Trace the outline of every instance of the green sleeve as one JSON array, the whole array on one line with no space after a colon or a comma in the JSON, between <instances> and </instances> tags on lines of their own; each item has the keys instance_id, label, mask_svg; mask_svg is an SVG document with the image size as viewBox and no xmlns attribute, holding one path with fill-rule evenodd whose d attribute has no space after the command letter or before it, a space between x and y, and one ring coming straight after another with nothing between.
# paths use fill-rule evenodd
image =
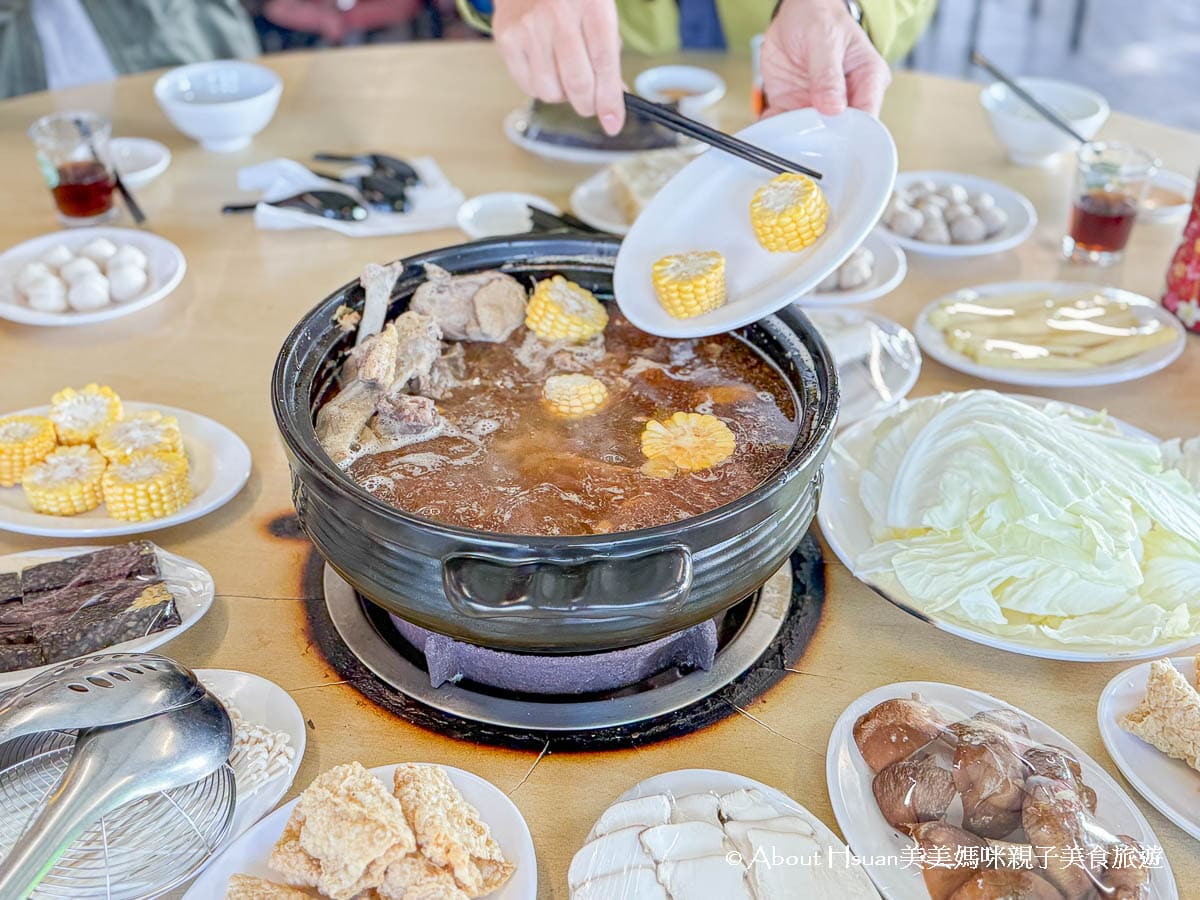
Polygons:
<instances>
[{"instance_id":1,"label":"green sleeve","mask_svg":"<svg viewBox=\"0 0 1200 900\"><path fill-rule=\"evenodd\" d=\"M900 59L910 51L926 28L935 8L937 0L860 0L864 15L864 24L876 48L890 62Z\"/></svg>"},{"instance_id":2,"label":"green sleeve","mask_svg":"<svg viewBox=\"0 0 1200 900\"><path fill-rule=\"evenodd\" d=\"M456 0L457 9L461 17L470 27L487 34L491 34L491 25L490 18L482 13L468 0Z\"/></svg>"}]
</instances>

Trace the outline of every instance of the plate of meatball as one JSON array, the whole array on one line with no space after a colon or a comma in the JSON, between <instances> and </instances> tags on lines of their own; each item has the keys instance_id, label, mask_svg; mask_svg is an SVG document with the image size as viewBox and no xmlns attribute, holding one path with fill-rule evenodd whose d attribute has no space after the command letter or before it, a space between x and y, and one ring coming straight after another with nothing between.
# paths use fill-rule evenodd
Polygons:
<instances>
[{"instance_id":1,"label":"plate of meatball","mask_svg":"<svg viewBox=\"0 0 1200 900\"><path fill-rule=\"evenodd\" d=\"M24 324L47 326L83 325L113 319L141 310L164 298L176 288L185 274L186 261L178 246L157 235L126 228L100 227L57 232L26 241L0 254L0 317Z\"/></svg>"},{"instance_id":2,"label":"plate of meatball","mask_svg":"<svg viewBox=\"0 0 1200 900\"><path fill-rule=\"evenodd\" d=\"M899 173L896 179L894 193L882 219L884 228L904 250L928 255L965 257L990 254L1010 250L1021 244L1032 232L1037 222L1036 209L1025 196L999 183L962 173L929 171Z\"/></svg>"},{"instance_id":3,"label":"plate of meatball","mask_svg":"<svg viewBox=\"0 0 1200 900\"><path fill-rule=\"evenodd\" d=\"M837 269L832 272L810 293L799 298L797 304L804 308L834 307L867 302L890 294L906 278L907 262L904 252L883 228L875 228Z\"/></svg>"}]
</instances>

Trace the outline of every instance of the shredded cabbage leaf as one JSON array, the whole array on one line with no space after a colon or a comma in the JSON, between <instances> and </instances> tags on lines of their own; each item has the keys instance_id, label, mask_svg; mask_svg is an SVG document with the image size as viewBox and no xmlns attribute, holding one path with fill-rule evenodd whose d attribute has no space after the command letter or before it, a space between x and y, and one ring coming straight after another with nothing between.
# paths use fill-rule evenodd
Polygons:
<instances>
[{"instance_id":1,"label":"shredded cabbage leaf","mask_svg":"<svg viewBox=\"0 0 1200 900\"><path fill-rule=\"evenodd\" d=\"M918 400L882 421L856 455L860 470L859 495L872 521L873 546L855 560L855 574L884 588L897 582L917 608L1007 638L1043 637L1069 645L1141 646L1200 634L1200 440L1162 443L1122 433L1105 413L1087 414L1053 401L1040 406L991 391L970 391Z\"/></svg>"}]
</instances>

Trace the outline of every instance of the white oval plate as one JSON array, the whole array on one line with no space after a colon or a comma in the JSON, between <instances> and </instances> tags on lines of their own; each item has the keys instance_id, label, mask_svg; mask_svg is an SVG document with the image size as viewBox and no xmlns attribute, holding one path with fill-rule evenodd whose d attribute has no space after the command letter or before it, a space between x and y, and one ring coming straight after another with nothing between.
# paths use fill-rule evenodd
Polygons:
<instances>
[{"instance_id":1,"label":"white oval plate","mask_svg":"<svg viewBox=\"0 0 1200 900\"><path fill-rule=\"evenodd\" d=\"M0 529L25 534L52 537L117 537L160 530L199 518L224 505L240 491L250 475L251 459L249 448L234 432L211 419L188 411L157 404L127 402L122 405L130 413L156 410L177 418L190 468L194 499L176 514L140 522L125 522L108 516L104 506L80 515L60 517L40 514L31 510L20 486L0 489ZM50 412L47 405L4 414L46 416Z\"/></svg>"},{"instance_id":2,"label":"white oval plate","mask_svg":"<svg viewBox=\"0 0 1200 900\"><path fill-rule=\"evenodd\" d=\"M515 805L503 792L489 782L471 773L448 766L442 766L467 802L476 807L508 859L517 866L512 878L499 890L487 895L487 900L537 900L537 865L532 839L524 819ZM210 900L224 896L227 883L232 874L243 873L282 883L282 878L272 872L266 862L295 805L294 799L278 809L251 829L218 857L192 885L183 900ZM394 765L376 767L370 771L391 791Z\"/></svg>"},{"instance_id":3,"label":"white oval plate","mask_svg":"<svg viewBox=\"0 0 1200 900\"><path fill-rule=\"evenodd\" d=\"M1126 780L1158 811L1193 838L1200 840L1200 774L1179 760L1172 759L1121 728L1118 721L1137 707L1145 693L1148 681L1150 663L1144 663L1119 674L1108 683L1100 697L1097 714L1100 734L1106 749ZM1170 659L1171 663L1194 685L1196 677L1196 661L1194 657Z\"/></svg>"},{"instance_id":4,"label":"white oval plate","mask_svg":"<svg viewBox=\"0 0 1200 900\"><path fill-rule=\"evenodd\" d=\"M200 668L193 670L204 686L237 708L247 722L287 734L295 754L287 772L264 784L248 797L238 796L232 823L221 848L228 846L274 808L290 788L300 767L306 747L306 727L302 713L290 694L273 682L254 674L233 670Z\"/></svg>"},{"instance_id":5,"label":"white oval plate","mask_svg":"<svg viewBox=\"0 0 1200 900\"><path fill-rule=\"evenodd\" d=\"M887 295L902 283L907 273L907 257L887 230L877 226L860 245L873 252L875 260L871 277L867 283L857 288L823 292L815 291L796 300L797 305L806 309L813 308L836 307L867 302Z\"/></svg>"},{"instance_id":6,"label":"white oval plate","mask_svg":"<svg viewBox=\"0 0 1200 900\"><path fill-rule=\"evenodd\" d=\"M739 774L726 771L702 769L685 769L663 773L643 781L623 793L614 803L657 794L670 794L677 797L695 793L711 792L724 793L744 789L758 789L771 804L785 813L802 819L812 827L820 843L837 851L846 851L846 845L825 823L799 803L779 790ZM871 886L865 870L860 867L857 873L863 888L869 890ZM589 833L588 840L594 839L594 834Z\"/></svg>"},{"instance_id":7,"label":"white oval plate","mask_svg":"<svg viewBox=\"0 0 1200 900\"><path fill-rule=\"evenodd\" d=\"M868 692L849 705L834 724L827 750L826 773L831 802L839 825L857 856L864 857L900 857L914 842L891 827L879 811L872 790L873 773L862 758L853 739L853 725L860 716L884 700L920 694L925 701L953 717L967 717L985 709L1008 708L1018 713L1027 723L1032 740L1066 749L1079 761L1084 780L1097 794L1097 820L1111 833L1131 836L1145 847L1162 847L1152 828L1130 798L1104 768L1063 735L1037 719L993 696L953 685L929 682L909 682L887 685ZM871 876L887 900L930 900L919 865L867 865ZM1171 867L1164 854L1161 867L1151 872L1152 898L1175 900L1179 897Z\"/></svg>"},{"instance_id":8,"label":"white oval plate","mask_svg":"<svg viewBox=\"0 0 1200 900\"><path fill-rule=\"evenodd\" d=\"M169 167L172 157L168 148L160 142L146 138L130 137L118 137L110 140L109 145L114 166L120 172L122 180L128 188L139 188L153 181Z\"/></svg>"},{"instance_id":9,"label":"white oval plate","mask_svg":"<svg viewBox=\"0 0 1200 900\"><path fill-rule=\"evenodd\" d=\"M187 269L183 253L175 244L155 234L133 229L114 227L92 227L66 230L41 236L11 247L0 256L0 317L23 324L45 326L69 326L91 324L119 318L147 308L168 296L181 282ZM37 259L52 247L61 243L76 253L85 245L95 238L106 238L117 244L131 244L147 255L147 286L138 298L127 302L113 302L96 311L51 313L38 311L29 307L16 291L14 281L22 266Z\"/></svg>"},{"instance_id":10,"label":"white oval plate","mask_svg":"<svg viewBox=\"0 0 1200 900\"><path fill-rule=\"evenodd\" d=\"M515 145L536 155L546 159L583 165L605 165L637 154L645 150L613 150L590 147L581 147L550 143L526 137L522 127L529 115L529 108L520 108L513 111L506 116L503 124L505 136Z\"/></svg>"},{"instance_id":11,"label":"white oval plate","mask_svg":"<svg viewBox=\"0 0 1200 900\"><path fill-rule=\"evenodd\" d=\"M929 179L940 186L951 183L961 184L970 192L987 192L995 198L996 205L1008 214L1008 223L999 233L981 242L973 244L934 244L900 236L888 230L888 234L906 251L940 257L967 257L993 254L1013 249L1025 241L1033 231L1038 221L1035 207L1024 195L1002 184L966 173L943 171L911 171L899 173L895 181L895 191L899 191L918 179Z\"/></svg>"},{"instance_id":12,"label":"white oval plate","mask_svg":"<svg viewBox=\"0 0 1200 900\"><path fill-rule=\"evenodd\" d=\"M590 226L614 234L623 236L628 233L630 226L621 209L617 206L613 192L611 171L606 168L595 173L578 184L572 191L569 202L572 210L577 217Z\"/></svg>"},{"instance_id":13,"label":"white oval plate","mask_svg":"<svg viewBox=\"0 0 1200 900\"><path fill-rule=\"evenodd\" d=\"M988 647L1037 658L1078 662L1106 662L1147 659L1169 655L1196 643L1197 637L1180 638L1142 647L1109 647L1105 645L1065 645L1047 638L1034 637L1024 638L1004 637L982 630L979 626L950 617L921 611L894 577L884 585L857 576L853 562L872 545L870 517L859 497L862 457L870 448L871 434L883 419L906 408L906 401L886 411L870 417L848 428L838 436L823 468L824 482L818 506L818 522L829 547L852 574L886 600L915 617L945 632ZM1125 434L1153 440L1157 438L1114 417L1109 419ZM1043 405L1049 401L1041 398L1009 395L1034 405ZM1094 412L1083 407L1075 407L1085 412Z\"/></svg>"},{"instance_id":14,"label":"white oval plate","mask_svg":"<svg viewBox=\"0 0 1200 900\"><path fill-rule=\"evenodd\" d=\"M914 329L916 338L927 355L950 368L981 379L1014 385L1044 387L1080 387L1113 384L1137 379L1161 370L1175 361L1186 347L1186 333L1180 321L1157 302L1141 295L1119 289L1088 284L1056 281L1029 281L996 283L962 289L934 300L919 313ZM1055 296L1066 296L1091 290L1135 306L1142 321L1156 319L1175 334L1174 341L1122 361L1084 370L1041 370L982 365L948 346L943 333L929 323L929 315L945 300L955 297L966 299L1027 292L1042 292Z\"/></svg>"},{"instance_id":15,"label":"white oval plate","mask_svg":"<svg viewBox=\"0 0 1200 900\"><path fill-rule=\"evenodd\" d=\"M856 309L829 309L803 310L820 332L833 353L839 377L839 404L838 427L842 428L891 408L902 401L914 387L920 375L922 358L915 337L903 326L881 315Z\"/></svg>"},{"instance_id":16,"label":"white oval plate","mask_svg":"<svg viewBox=\"0 0 1200 900\"><path fill-rule=\"evenodd\" d=\"M561 211L548 200L538 195L518 192L495 192L473 196L460 206L456 215L457 225L472 241L494 236L525 233L533 229L526 206L531 206L558 216ZM525 216L529 226L513 231L497 225L504 220L504 216L511 220Z\"/></svg>"},{"instance_id":17,"label":"white oval plate","mask_svg":"<svg viewBox=\"0 0 1200 900\"><path fill-rule=\"evenodd\" d=\"M181 621L178 626L150 634L144 637L116 644L97 652L147 652L159 647L186 631L202 618L210 608L214 597L214 582L208 571L193 561L157 548L161 571L174 596ZM25 551L0 557L0 572L14 572L38 563L66 558L102 549L93 545ZM38 674L68 661L63 661L48 665L0 673L0 690L18 686Z\"/></svg>"},{"instance_id":18,"label":"white oval plate","mask_svg":"<svg viewBox=\"0 0 1200 900\"><path fill-rule=\"evenodd\" d=\"M623 313L636 326L649 333L671 338L693 338L728 331L758 320L799 299L839 266L872 230L888 201L896 171L896 148L889 132L877 119L853 108L834 118L804 108L762 120L739 132L738 137L823 173L821 185L831 209L825 233L812 246L798 253L771 253L759 245L749 221L749 207L755 191L773 177L763 169L722 152L705 152L686 166L658 193L632 226L618 253L613 276L614 296ZM715 250L725 255L728 302L715 311L689 319L675 319L666 312L657 299L650 275L655 262L666 255L691 250Z\"/></svg>"}]
</instances>

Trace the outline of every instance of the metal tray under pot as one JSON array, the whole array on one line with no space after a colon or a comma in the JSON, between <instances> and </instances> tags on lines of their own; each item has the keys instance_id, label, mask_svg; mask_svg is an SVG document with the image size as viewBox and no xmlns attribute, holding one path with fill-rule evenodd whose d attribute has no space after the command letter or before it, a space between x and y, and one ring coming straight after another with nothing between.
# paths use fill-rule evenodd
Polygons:
<instances>
[{"instance_id":1,"label":"metal tray under pot","mask_svg":"<svg viewBox=\"0 0 1200 900\"><path fill-rule=\"evenodd\" d=\"M542 537L500 534L450 526L400 511L374 498L332 463L317 442L313 420L353 339L333 321L339 305L361 308L364 294L357 280L334 292L306 315L288 337L275 363L271 401L292 470L293 498L301 525L328 563L365 597L410 622L461 640L506 650L560 654L605 650L650 641L713 617L757 589L788 557L812 522L820 485L820 468L833 437L837 410L837 379L830 353L807 318L790 308L737 332L780 367L801 410L799 434L782 466L750 493L716 510L668 525L604 535ZM490 240L438 250L410 258L394 292L389 317L401 313L424 276L421 263L434 263L454 273L500 268L527 283L560 272L608 300L618 241L585 237L531 236Z\"/></svg>"}]
</instances>

